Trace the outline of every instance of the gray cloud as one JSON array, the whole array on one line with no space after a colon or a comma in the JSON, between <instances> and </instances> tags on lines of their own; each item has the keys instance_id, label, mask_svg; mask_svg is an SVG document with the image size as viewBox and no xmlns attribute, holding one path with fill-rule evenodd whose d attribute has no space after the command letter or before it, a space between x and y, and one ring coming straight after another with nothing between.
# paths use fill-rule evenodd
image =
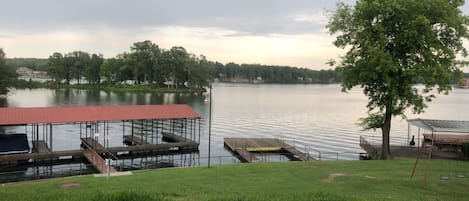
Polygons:
<instances>
[{"instance_id":1,"label":"gray cloud","mask_svg":"<svg viewBox=\"0 0 469 201\"><path fill-rule=\"evenodd\" d=\"M93 0L68 1L64 0L17 0L13 1L2 2L2 12L0 12L0 27L22 33L39 32L55 29L69 29L73 28L92 29L96 27L107 26L112 28L135 29L142 27L175 26L210 27L218 27L233 30L248 35L281 34L310 33L324 29L324 24L296 21L291 17L299 14L323 13L325 9L330 9L334 7L335 2L326 0L294 0L290 1L280 0L242 0L230 1L210 0L190 1L174 0L170 1L162 0L142 0L138 1L106 0L97 1Z\"/></svg>"}]
</instances>

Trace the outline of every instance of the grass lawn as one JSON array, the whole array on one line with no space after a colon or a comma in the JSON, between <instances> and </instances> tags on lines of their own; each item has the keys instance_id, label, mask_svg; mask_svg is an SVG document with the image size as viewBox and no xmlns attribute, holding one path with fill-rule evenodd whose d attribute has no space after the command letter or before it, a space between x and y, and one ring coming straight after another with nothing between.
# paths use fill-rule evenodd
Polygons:
<instances>
[{"instance_id":1,"label":"grass lawn","mask_svg":"<svg viewBox=\"0 0 469 201\"><path fill-rule=\"evenodd\" d=\"M130 176L113 177L108 180L104 177L85 176L0 185L0 200L32 200L36 201L57 200L150 200L321 200L421 200L442 200L446 201L457 200L469 200L469 162L436 160L431 161L427 189L423 185L423 179L425 159L420 161L416 176L413 180L409 178L415 159L396 159L388 161L325 161L243 164L216 166L212 168L201 167L191 168L173 168L139 171ZM448 180L441 180L439 176L463 172L467 178L458 178L452 177ZM65 183L72 183L79 186L64 188L59 187Z\"/></svg>"}]
</instances>

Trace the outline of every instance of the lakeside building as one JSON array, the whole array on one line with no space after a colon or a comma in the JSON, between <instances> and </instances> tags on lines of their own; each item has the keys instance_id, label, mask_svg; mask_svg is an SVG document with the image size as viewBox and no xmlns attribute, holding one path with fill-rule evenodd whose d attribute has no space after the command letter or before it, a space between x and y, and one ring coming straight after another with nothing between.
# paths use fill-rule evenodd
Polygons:
<instances>
[{"instance_id":1,"label":"lakeside building","mask_svg":"<svg viewBox=\"0 0 469 201\"><path fill-rule=\"evenodd\" d=\"M19 67L16 71L17 76L18 74L19 79L28 80L41 81L45 81L50 80L50 78L47 73L48 72L42 71L36 71L31 69L27 67Z\"/></svg>"}]
</instances>

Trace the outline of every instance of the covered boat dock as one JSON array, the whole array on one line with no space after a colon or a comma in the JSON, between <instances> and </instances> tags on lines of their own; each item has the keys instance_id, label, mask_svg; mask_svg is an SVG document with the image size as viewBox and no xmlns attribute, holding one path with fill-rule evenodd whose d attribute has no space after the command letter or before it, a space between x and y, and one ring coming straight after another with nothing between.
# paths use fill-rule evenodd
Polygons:
<instances>
[{"instance_id":1,"label":"covered boat dock","mask_svg":"<svg viewBox=\"0 0 469 201\"><path fill-rule=\"evenodd\" d=\"M147 153L160 155L194 152L198 152L198 148L200 139L201 121L200 115L187 105L117 105L111 106L36 107L32 108L0 108L0 126L24 127L26 131L25 137L30 136L31 149L27 148L18 153L9 154L7 149L0 157L0 165L13 164L19 161L27 161L31 163L43 160L59 160L63 158L86 158L100 172L104 171L105 159L117 160L121 158L128 158L129 156ZM74 150L54 150L54 136L62 134L53 132L56 125L77 125L76 133L80 140L82 149ZM122 137L122 146L109 146L110 137ZM121 133L109 128L111 123L121 124ZM4 138L0 143L5 148L15 142ZM12 135L0 134L0 138ZM116 171L111 168L111 172Z\"/></svg>"},{"instance_id":2,"label":"covered boat dock","mask_svg":"<svg viewBox=\"0 0 469 201\"><path fill-rule=\"evenodd\" d=\"M422 147L426 147L431 148L435 147L441 150L458 151L463 143L469 143L469 121L449 120L422 119L421 119L412 119L408 120L409 126L413 126L418 128L417 136L423 135ZM408 137L412 134L409 132Z\"/></svg>"},{"instance_id":3,"label":"covered boat dock","mask_svg":"<svg viewBox=\"0 0 469 201\"><path fill-rule=\"evenodd\" d=\"M401 145L391 145L391 153L397 157L416 157L422 154L428 157L443 159L455 159L462 160L467 158L463 156L460 150L463 143L469 142L469 121L453 120L418 119L408 119L408 128L407 137L405 140L405 144ZM367 153L372 158L379 158L379 154L381 153L381 144L370 144L364 137L360 137L360 145Z\"/></svg>"}]
</instances>

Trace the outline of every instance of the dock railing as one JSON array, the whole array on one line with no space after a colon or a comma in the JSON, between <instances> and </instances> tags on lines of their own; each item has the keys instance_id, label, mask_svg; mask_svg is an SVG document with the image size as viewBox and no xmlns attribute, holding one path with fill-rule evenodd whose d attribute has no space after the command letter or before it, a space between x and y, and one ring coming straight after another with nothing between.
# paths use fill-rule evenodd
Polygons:
<instances>
[{"instance_id":1,"label":"dock railing","mask_svg":"<svg viewBox=\"0 0 469 201\"><path fill-rule=\"evenodd\" d=\"M47 166L47 164L43 164L36 167L29 166L26 170L14 170L10 171L0 168L0 183L49 178L97 173L98 173L96 166L91 164L84 158L76 162L66 166L60 165ZM191 157L190 154L178 154L174 155L169 155L161 156L157 155L153 156L148 156L149 160L145 161L143 157L139 159L141 162L137 162L132 159L119 158L119 155L113 157L111 156L105 156L109 159L112 158L112 167L119 171L125 171L139 169L151 169L152 167L151 163L157 163L160 165L153 165L153 167L161 168L162 167L191 167L198 166L202 167L207 166L208 157L200 156L198 154ZM317 160L358 160L359 153L349 152L328 152L316 150L314 151L309 150L305 153ZM261 163L276 162L287 162L292 160L287 156L288 152L270 153L260 152L255 154ZM239 156L230 154L228 155L217 155L210 157L213 166L242 163ZM306 163L313 165L315 161L306 161ZM99 164L103 170L105 168L104 164ZM139 165L142 167L135 167ZM102 156L94 156L98 157Z\"/></svg>"},{"instance_id":2,"label":"dock railing","mask_svg":"<svg viewBox=\"0 0 469 201\"><path fill-rule=\"evenodd\" d=\"M378 152L373 145L366 140L363 136L360 136L360 147L366 151L372 159L378 158L379 157Z\"/></svg>"},{"instance_id":3,"label":"dock railing","mask_svg":"<svg viewBox=\"0 0 469 201\"><path fill-rule=\"evenodd\" d=\"M324 151L313 148L312 145L309 145L305 143L295 140L287 140L283 138L278 138L280 139L285 143L286 143L293 146L306 154L310 157L315 159L316 160L357 160L361 157L359 156L363 153L358 152L336 151Z\"/></svg>"}]
</instances>

